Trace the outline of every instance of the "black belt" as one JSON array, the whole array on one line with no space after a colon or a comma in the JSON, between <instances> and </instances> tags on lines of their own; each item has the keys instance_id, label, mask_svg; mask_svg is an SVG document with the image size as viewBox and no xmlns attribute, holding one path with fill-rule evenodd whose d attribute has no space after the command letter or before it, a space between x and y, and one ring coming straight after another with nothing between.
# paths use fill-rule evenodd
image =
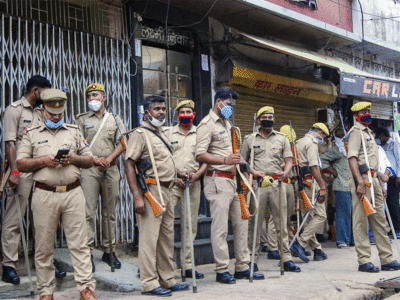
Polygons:
<instances>
[{"instance_id":1,"label":"black belt","mask_svg":"<svg viewBox=\"0 0 400 300\"><path fill-rule=\"evenodd\" d=\"M70 184L62 186L50 186L44 183L38 182L35 183L35 187L44 190L54 192L66 192L76 188L80 186L80 181L78 178L76 181Z\"/></svg>"}]
</instances>

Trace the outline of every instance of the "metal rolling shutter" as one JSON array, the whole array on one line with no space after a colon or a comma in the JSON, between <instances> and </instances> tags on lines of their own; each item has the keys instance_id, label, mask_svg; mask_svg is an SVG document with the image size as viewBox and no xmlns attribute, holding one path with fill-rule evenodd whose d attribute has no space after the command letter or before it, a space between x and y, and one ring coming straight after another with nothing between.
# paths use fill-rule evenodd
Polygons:
<instances>
[{"instance_id":1,"label":"metal rolling shutter","mask_svg":"<svg viewBox=\"0 0 400 300\"><path fill-rule=\"evenodd\" d=\"M376 119L393 120L393 102L379 99L373 99L367 98L369 99L354 99L353 104L360 102L365 101L371 102L372 106L371 105L371 110L372 118Z\"/></svg>"},{"instance_id":2,"label":"metal rolling shutter","mask_svg":"<svg viewBox=\"0 0 400 300\"><path fill-rule=\"evenodd\" d=\"M316 121L316 112L314 107L306 106L301 103L296 103L295 101L291 101L246 94L241 91L238 101L234 109L235 117L235 125L240 128L242 137L253 132L253 126L254 114L262 107L267 105L274 107L276 120L274 127L275 130L279 130L281 126L288 124L290 120L295 131L298 139L304 136Z\"/></svg>"}]
</instances>

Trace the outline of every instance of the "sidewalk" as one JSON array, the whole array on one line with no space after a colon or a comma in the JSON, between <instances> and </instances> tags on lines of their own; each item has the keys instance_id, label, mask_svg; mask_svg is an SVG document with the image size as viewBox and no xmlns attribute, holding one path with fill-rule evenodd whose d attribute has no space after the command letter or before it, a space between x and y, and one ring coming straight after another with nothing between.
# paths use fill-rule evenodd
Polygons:
<instances>
[{"instance_id":1,"label":"sidewalk","mask_svg":"<svg viewBox=\"0 0 400 300\"><path fill-rule=\"evenodd\" d=\"M308 264L302 262L299 258L295 258L294 262L303 269L301 273L291 273L287 272L281 277L278 265L278 261L266 259L266 253L262 253L259 265L260 270L266 275L266 279L262 281L255 281L251 283L246 280L241 280L233 285L223 285L215 282L214 264L199 266L197 270L205 274L205 279L197 281L198 285L198 293L194 294L190 291L173 293L172 298L177 299L223 299L229 300L238 299L346 299L382 299L390 296L395 293L393 289L385 290L373 286L379 279L400 276L400 271L384 272L373 274L358 272L358 267L356 253L354 247L347 249L337 249L333 242L323 243L323 250L328 254L328 260L317 262L312 261L312 257ZM96 290L96 294L99 299L131 299L146 300L159 299L159 297L143 296L137 291L130 293L122 293ZM74 287L54 294L55 299L79 299L79 294ZM130 262L137 265L139 259L126 256L121 256L122 264ZM373 257L372 261L375 265L380 266L376 246L372 246ZM400 261L398 253L394 248L395 258ZM181 282L178 270L176 273L177 282ZM234 260L232 260L230 271L234 271ZM394 295L389 299L400 299L399 295ZM192 284L192 280L188 278L187 283ZM18 298L28 300L29 298Z\"/></svg>"}]
</instances>

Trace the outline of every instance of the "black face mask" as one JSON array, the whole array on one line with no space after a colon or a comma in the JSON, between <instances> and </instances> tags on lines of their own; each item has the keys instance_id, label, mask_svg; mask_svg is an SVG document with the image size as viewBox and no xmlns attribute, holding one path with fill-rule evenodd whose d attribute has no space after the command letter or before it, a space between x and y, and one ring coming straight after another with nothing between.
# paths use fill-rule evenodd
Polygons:
<instances>
[{"instance_id":1,"label":"black face mask","mask_svg":"<svg viewBox=\"0 0 400 300\"><path fill-rule=\"evenodd\" d=\"M265 128L269 128L273 127L274 123L274 121L272 120L261 120L260 122L261 126Z\"/></svg>"}]
</instances>

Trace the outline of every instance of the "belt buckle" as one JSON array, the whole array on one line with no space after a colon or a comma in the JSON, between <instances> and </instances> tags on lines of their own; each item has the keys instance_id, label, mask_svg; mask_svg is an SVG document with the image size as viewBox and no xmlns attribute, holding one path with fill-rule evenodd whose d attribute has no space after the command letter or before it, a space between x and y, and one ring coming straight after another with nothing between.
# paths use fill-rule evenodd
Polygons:
<instances>
[{"instance_id":1,"label":"belt buckle","mask_svg":"<svg viewBox=\"0 0 400 300\"><path fill-rule=\"evenodd\" d=\"M66 192L67 188L66 184L65 186L56 186L56 190L55 192L59 193Z\"/></svg>"}]
</instances>

